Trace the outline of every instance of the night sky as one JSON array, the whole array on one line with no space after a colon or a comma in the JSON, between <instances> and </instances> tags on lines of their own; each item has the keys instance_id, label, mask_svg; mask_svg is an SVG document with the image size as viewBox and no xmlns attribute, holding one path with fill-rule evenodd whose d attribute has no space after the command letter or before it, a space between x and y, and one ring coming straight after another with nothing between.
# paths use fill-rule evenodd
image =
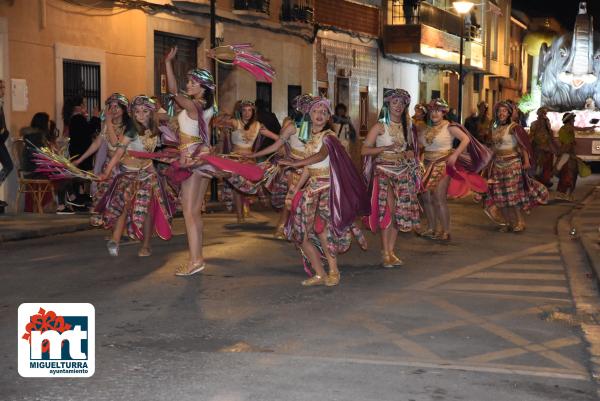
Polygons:
<instances>
[{"instance_id":1,"label":"night sky","mask_svg":"<svg viewBox=\"0 0 600 401\"><path fill-rule=\"evenodd\" d=\"M580 0L513 0L512 5L514 9L524 11L529 17L538 17L549 16L554 17L561 22L565 29L569 30L573 29L575 18L577 14ZM588 13L594 17L595 30L600 30L600 0L587 0Z\"/></svg>"}]
</instances>

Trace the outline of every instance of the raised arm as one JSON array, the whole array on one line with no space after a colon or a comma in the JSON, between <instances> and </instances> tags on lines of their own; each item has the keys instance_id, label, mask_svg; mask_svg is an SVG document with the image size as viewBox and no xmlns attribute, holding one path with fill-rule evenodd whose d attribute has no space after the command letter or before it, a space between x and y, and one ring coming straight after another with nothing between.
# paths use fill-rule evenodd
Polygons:
<instances>
[{"instance_id":1,"label":"raised arm","mask_svg":"<svg viewBox=\"0 0 600 401\"><path fill-rule=\"evenodd\" d=\"M173 95L175 100L182 108L186 110L189 117L195 120L199 119L197 108L192 99L184 96L180 94L177 85L177 80L173 68L172 63L176 56L177 52L177 47L175 47L170 50L165 59L165 63L167 79L167 84L169 93Z\"/></svg>"}]
</instances>

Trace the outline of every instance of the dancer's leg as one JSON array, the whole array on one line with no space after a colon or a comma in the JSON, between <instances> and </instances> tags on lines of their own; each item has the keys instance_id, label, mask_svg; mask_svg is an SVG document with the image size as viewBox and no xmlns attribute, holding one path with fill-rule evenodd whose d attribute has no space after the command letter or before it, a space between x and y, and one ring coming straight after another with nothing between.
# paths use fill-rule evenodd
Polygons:
<instances>
[{"instance_id":1,"label":"dancer's leg","mask_svg":"<svg viewBox=\"0 0 600 401\"><path fill-rule=\"evenodd\" d=\"M233 198L238 222L243 222L244 218L243 209L243 204L244 200L242 194L240 194L237 190L233 189Z\"/></svg>"},{"instance_id":2,"label":"dancer's leg","mask_svg":"<svg viewBox=\"0 0 600 401\"><path fill-rule=\"evenodd\" d=\"M428 231L435 232L437 224L436 207L434 203L434 197L432 191L428 190L422 194L421 193L421 198L423 202L423 208L424 208L428 223Z\"/></svg>"},{"instance_id":3,"label":"dancer's leg","mask_svg":"<svg viewBox=\"0 0 600 401\"><path fill-rule=\"evenodd\" d=\"M328 263L329 269L329 275L338 275L339 273L336 256L331 253L327 245L328 241L328 229L326 226L323 231L318 236L320 241L326 258Z\"/></svg>"},{"instance_id":4,"label":"dancer's leg","mask_svg":"<svg viewBox=\"0 0 600 401\"><path fill-rule=\"evenodd\" d=\"M301 247L305 255L308 259L312 267L317 275L323 278L327 276L326 275L321 259L320 254L316 247L312 243L306 236L303 242L302 241Z\"/></svg>"},{"instance_id":5,"label":"dancer's leg","mask_svg":"<svg viewBox=\"0 0 600 401\"><path fill-rule=\"evenodd\" d=\"M190 259L188 265L190 267L195 264L201 264L203 261L202 247L203 235L203 221L201 213L203 206L205 193L207 189L209 180L195 173L182 183L181 190L181 198L190 254Z\"/></svg>"},{"instance_id":6,"label":"dancer's leg","mask_svg":"<svg viewBox=\"0 0 600 401\"><path fill-rule=\"evenodd\" d=\"M450 180L450 176L446 176L440 181L435 189L434 198L435 196L435 203L437 207L436 214L440 222L442 227L443 233L450 233L450 215L447 200L447 193Z\"/></svg>"},{"instance_id":7,"label":"dancer's leg","mask_svg":"<svg viewBox=\"0 0 600 401\"><path fill-rule=\"evenodd\" d=\"M142 245L138 254L140 256L148 256L151 252L150 243L153 232L154 224L153 226L154 218L154 207L151 201L148 212L145 218L143 228L143 233L144 237L142 243Z\"/></svg>"},{"instance_id":8,"label":"dancer's leg","mask_svg":"<svg viewBox=\"0 0 600 401\"><path fill-rule=\"evenodd\" d=\"M117 220L113 228L112 239L112 240L118 244L119 244L122 235L125 228L126 220L127 216L127 212L128 211L124 210Z\"/></svg>"}]
</instances>

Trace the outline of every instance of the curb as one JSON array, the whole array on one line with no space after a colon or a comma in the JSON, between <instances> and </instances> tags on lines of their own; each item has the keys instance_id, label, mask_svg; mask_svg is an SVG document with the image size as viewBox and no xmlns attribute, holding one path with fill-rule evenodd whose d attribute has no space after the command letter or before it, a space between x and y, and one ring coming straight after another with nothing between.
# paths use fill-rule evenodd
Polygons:
<instances>
[{"instance_id":1,"label":"curb","mask_svg":"<svg viewBox=\"0 0 600 401\"><path fill-rule=\"evenodd\" d=\"M89 221L84 223L79 223L71 225L65 225L56 227L46 227L33 230L27 230L12 232L0 233L0 243L12 241L26 240L31 239L76 232L90 230L96 228L89 224Z\"/></svg>"},{"instance_id":2,"label":"curb","mask_svg":"<svg viewBox=\"0 0 600 401\"><path fill-rule=\"evenodd\" d=\"M587 346L589 361L588 367L591 378L596 388L596 394L600 397L600 299L598 291L598 282L600 270L600 259L599 246L594 242L598 240L597 230L584 230L583 223L581 215L585 210L597 197L600 193L597 186L593 186L581 202L582 207L575 207L569 212L560 217L557 223L557 234L561 256L564 262L572 298L574 302L575 310L573 320L579 326Z\"/></svg>"},{"instance_id":3,"label":"curb","mask_svg":"<svg viewBox=\"0 0 600 401\"><path fill-rule=\"evenodd\" d=\"M72 224L64 224L56 226L52 226L50 222L48 227L27 230L27 229L15 231L0 230L0 244L5 242L25 240L45 237L49 236L65 234L96 229L97 227L90 225L89 221ZM213 213L224 212L226 209L223 202L207 202L206 207L206 213ZM182 218L183 216L180 211L173 216L175 218Z\"/></svg>"},{"instance_id":4,"label":"curb","mask_svg":"<svg viewBox=\"0 0 600 401\"><path fill-rule=\"evenodd\" d=\"M582 219L579 215L585 210L587 206L593 202L600 194L600 188L594 187L586 196L582 202L583 206L580 210L575 210L572 216L572 226L576 229L577 233L576 235L580 240L593 271L596 280L600 285L600 247L599 243L600 237L597 231L591 232L585 229ZM597 225L600 226L600 218Z\"/></svg>"}]
</instances>

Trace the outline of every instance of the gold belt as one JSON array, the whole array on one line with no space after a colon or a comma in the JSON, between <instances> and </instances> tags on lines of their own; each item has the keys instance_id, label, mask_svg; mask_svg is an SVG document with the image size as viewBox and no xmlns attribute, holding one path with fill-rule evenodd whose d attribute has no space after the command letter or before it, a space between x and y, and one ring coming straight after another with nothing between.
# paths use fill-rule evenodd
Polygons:
<instances>
[{"instance_id":1,"label":"gold belt","mask_svg":"<svg viewBox=\"0 0 600 401\"><path fill-rule=\"evenodd\" d=\"M233 152L241 154L248 154L252 153L252 147L245 147L237 145L234 145L233 148Z\"/></svg>"},{"instance_id":2,"label":"gold belt","mask_svg":"<svg viewBox=\"0 0 600 401\"><path fill-rule=\"evenodd\" d=\"M328 167L324 168L308 168L308 171L311 177L329 177L330 173L330 169L331 168Z\"/></svg>"},{"instance_id":3,"label":"gold belt","mask_svg":"<svg viewBox=\"0 0 600 401\"><path fill-rule=\"evenodd\" d=\"M179 132L180 142L179 149L182 150L194 145L200 144L203 142L201 138L199 136L195 136L187 134L181 131Z\"/></svg>"},{"instance_id":4,"label":"gold belt","mask_svg":"<svg viewBox=\"0 0 600 401\"><path fill-rule=\"evenodd\" d=\"M152 160L146 159L142 159L133 157L126 155L121 161L125 168L132 170L141 170L149 167L153 164Z\"/></svg>"},{"instance_id":5,"label":"gold belt","mask_svg":"<svg viewBox=\"0 0 600 401\"><path fill-rule=\"evenodd\" d=\"M300 159L304 159L305 158L305 154L304 151L298 149L290 148L290 151L291 155L295 157Z\"/></svg>"},{"instance_id":6,"label":"gold belt","mask_svg":"<svg viewBox=\"0 0 600 401\"><path fill-rule=\"evenodd\" d=\"M413 159L414 157L410 151L401 151L403 152L389 153L383 152L378 155L378 159L384 160L387 161L395 161Z\"/></svg>"},{"instance_id":7,"label":"gold belt","mask_svg":"<svg viewBox=\"0 0 600 401\"><path fill-rule=\"evenodd\" d=\"M501 149L495 150L495 153L496 157L511 157L518 156L518 152L513 148L509 149Z\"/></svg>"},{"instance_id":8,"label":"gold belt","mask_svg":"<svg viewBox=\"0 0 600 401\"><path fill-rule=\"evenodd\" d=\"M431 161L439 159L449 155L453 153L453 152L452 148L448 150L444 151L426 151L424 152L424 156L426 160Z\"/></svg>"}]
</instances>

